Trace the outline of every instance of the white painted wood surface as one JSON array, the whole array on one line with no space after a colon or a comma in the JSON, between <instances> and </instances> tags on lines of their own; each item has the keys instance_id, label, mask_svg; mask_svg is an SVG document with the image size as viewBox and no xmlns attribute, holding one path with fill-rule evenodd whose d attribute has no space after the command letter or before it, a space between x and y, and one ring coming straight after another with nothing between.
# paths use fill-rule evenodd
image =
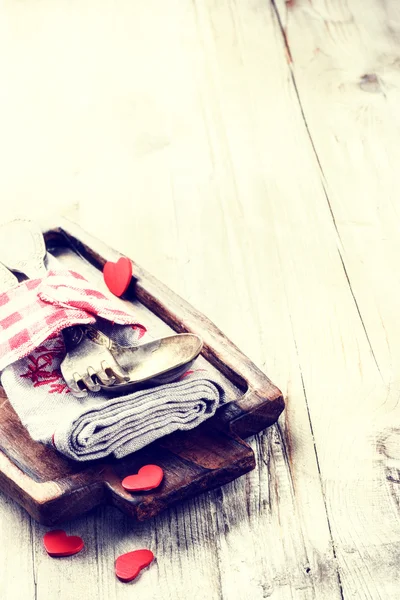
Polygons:
<instances>
[{"instance_id":1,"label":"white painted wood surface","mask_svg":"<svg viewBox=\"0 0 400 600\"><path fill-rule=\"evenodd\" d=\"M92 233L133 257L215 321L284 391L288 405L278 425L251 440L257 456L258 469L234 483L173 509L151 522L137 526L109 507L66 525L67 531L83 535L87 550L77 557L60 561L48 559L40 543L45 530L5 497L0 497L0 597L29 600L71 599L122 600L135 594L144 600L167 599L386 599L399 598L400 507L400 322L398 315L400 292L400 170L400 4L394 0L248 0L173 0L167 3L95 0L65 2L5 0L0 6L0 196L3 221L19 213L45 219L57 213L70 214ZM119 583L112 573L116 555L142 546L154 549L158 561L132 586Z\"/></svg>"}]
</instances>

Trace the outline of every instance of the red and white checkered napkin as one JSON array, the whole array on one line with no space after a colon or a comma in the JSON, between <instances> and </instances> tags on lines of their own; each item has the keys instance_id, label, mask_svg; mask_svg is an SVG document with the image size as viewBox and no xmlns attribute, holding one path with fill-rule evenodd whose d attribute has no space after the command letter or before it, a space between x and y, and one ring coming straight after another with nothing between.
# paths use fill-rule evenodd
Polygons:
<instances>
[{"instance_id":1,"label":"red and white checkered napkin","mask_svg":"<svg viewBox=\"0 0 400 600\"><path fill-rule=\"evenodd\" d=\"M86 279L74 271L50 271L45 279L26 280L16 287L0 295L0 371L20 359L29 355L46 340L52 337L65 328L75 325L92 324L96 322L96 316L121 325L131 325L138 324L134 317L115 306L112 301L99 291L92 288Z\"/></svg>"}]
</instances>

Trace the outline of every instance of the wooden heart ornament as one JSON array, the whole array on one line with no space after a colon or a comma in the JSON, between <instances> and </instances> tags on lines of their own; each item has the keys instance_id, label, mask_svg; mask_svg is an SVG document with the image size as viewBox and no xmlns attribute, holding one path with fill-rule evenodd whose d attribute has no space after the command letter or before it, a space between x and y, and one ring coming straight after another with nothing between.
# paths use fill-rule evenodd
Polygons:
<instances>
[{"instance_id":1,"label":"wooden heart ornament","mask_svg":"<svg viewBox=\"0 0 400 600\"><path fill-rule=\"evenodd\" d=\"M131 260L125 257L121 257L116 263L110 261L106 262L103 268L103 274L104 280L109 290L115 295L119 297L122 296L127 289L132 278L132 265Z\"/></svg>"},{"instance_id":2,"label":"wooden heart ornament","mask_svg":"<svg viewBox=\"0 0 400 600\"><path fill-rule=\"evenodd\" d=\"M117 558L115 564L115 572L117 577L124 582L129 582L136 578L142 569L148 566L154 560L154 555L150 550L144 549L136 550L122 555Z\"/></svg>"},{"instance_id":3,"label":"wooden heart ornament","mask_svg":"<svg viewBox=\"0 0 400 600\"><path fill-rule=\"evenodd\" d=\"M53 530L45 534L43 538L43 543L48 554L53 557L64 557L71 556L80 552L84 547L84 543L81 537L77 536L68 536L64 530Z\"/></svg>"},{"instance_id":4,"label":"wooden heart ornament","mask_svg":"<svg viewBox=\"0 0 400 600\"><path fill-rule=\"evenodd\" d=\"M124 489L130 492L141 491L148 491L156 488L160 485L164 475L163 471L160 466L148 464L142 467L137 474L126 476L121 483Z\"/></svg>"}]
</instances>

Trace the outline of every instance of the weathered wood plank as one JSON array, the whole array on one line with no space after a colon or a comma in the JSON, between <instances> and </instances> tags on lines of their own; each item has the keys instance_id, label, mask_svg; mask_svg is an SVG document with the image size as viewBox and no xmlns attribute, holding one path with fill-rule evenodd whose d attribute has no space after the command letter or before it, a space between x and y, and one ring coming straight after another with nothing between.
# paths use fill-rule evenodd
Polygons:
<instances>
[{"instance_id":1,"label":"weathered wood plank","mask_svg":"<svg viewBox=\"0 0 400 600\"><path fill-rule=\"evenodd\" d=\"M278 2L280 19L287 36L293 61L290 66L299 94L299 98L320 165L321 176L338 236L338 245L371 347L377 365L387 383L397 380L400 355L400 322L395 317L400 289L400 281L396 275L400 242L398 234L399 218L398 187L400 182L398 141L400 133L398 106L400 101L400 64L398 60L400 41L397 33L400 29L400 5L395 2L371 1L366 11L363 1L328 3L316 0L311 3L300 1L288 5Z\"/></svg>"},{"instance_id":2,"label":"weathered wood plank","mask_svg":"<svg viewBox=\"0 0 400 600\"><path fill-rule=\"evenodd\" d=\"M1 494L0 499L0 537L2 541L0 549L1 576L0 581L0 598L14 598L18 600L32 599L36 597L36 589L35 566L36 559L33 545L34 535L31 520L21 508L11 500Z\"/></svg>"},{"instance_id":3,"label":"weathered wood plank","mask_svg":"<svg viewBox=\"0 0 400 600\"><path fill-rule=\"evenodd\" d=\"M399 204L397 191L400 181L397 167L400 157L398 142L400 130L398 113L400 73L396 60L399 50L398 32L400 19L398 2L370 2L367 9L362 2L327 3L315 1L284 4L279 1L279 15L292 58L290 69L294 77L304 117L315 148L332 223L337 233L337 247L358 315L354 317L364 328L364 342L355 332L354 322L348 323L344 332L345 315L335 292L336 331L332 329L326 338L337 342L337 356L327 349L331 374L325 381L334 381L334 374L346 373L346 392L336 382L337 395L320 410L322 385L315 380L315 369L327 370L307 343L301 343L304 318L297 299L293 306L300 309L296 317L300 359L302 364L322 474L325 485L327 505L345 595L363 598L397 598L400 581L395 565L399 560L400 532L398 513L398 432L395 425L399 419L399 321L396 317L400 287L397 275L400 246L398 231ZM351 401L352 413L343 421L340 416ZM326 320L326 310L320 316Z\"/></svg>"}]
</instances>

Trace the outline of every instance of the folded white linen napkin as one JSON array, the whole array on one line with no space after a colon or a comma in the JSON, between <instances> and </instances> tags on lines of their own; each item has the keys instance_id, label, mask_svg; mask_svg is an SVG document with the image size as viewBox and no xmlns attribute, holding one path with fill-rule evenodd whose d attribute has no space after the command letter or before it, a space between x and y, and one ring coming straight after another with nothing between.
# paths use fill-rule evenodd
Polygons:
<instances>
[{"instance_id":1,"label":"folded white linen napkin","mask_svg":"<svg viewBox=\"0 0 400 600\"><path fill-rule=\"evenodd\" d=\"M77 461L99 459L111 454L119 459L174 431L192 429L215 414L216 409L225 398L225 392L204 370L192 366L190 371L174 383L163 383L163 376L159 378L157 386L116 397L103 393L90 393L84 398L74 398L61 376L60 365L66 353L61 330L70 325L91 323L121 345L137 345L144 341L145 327L135 321L134 317L123 312L108 298L96 290L79 274L62 270L52 256L51 270L45 280L29 280L12 289L0 290L0 357L1 383L15 411L33 439L56 448L59 452Z\"/></svg>"}]
</instances>

